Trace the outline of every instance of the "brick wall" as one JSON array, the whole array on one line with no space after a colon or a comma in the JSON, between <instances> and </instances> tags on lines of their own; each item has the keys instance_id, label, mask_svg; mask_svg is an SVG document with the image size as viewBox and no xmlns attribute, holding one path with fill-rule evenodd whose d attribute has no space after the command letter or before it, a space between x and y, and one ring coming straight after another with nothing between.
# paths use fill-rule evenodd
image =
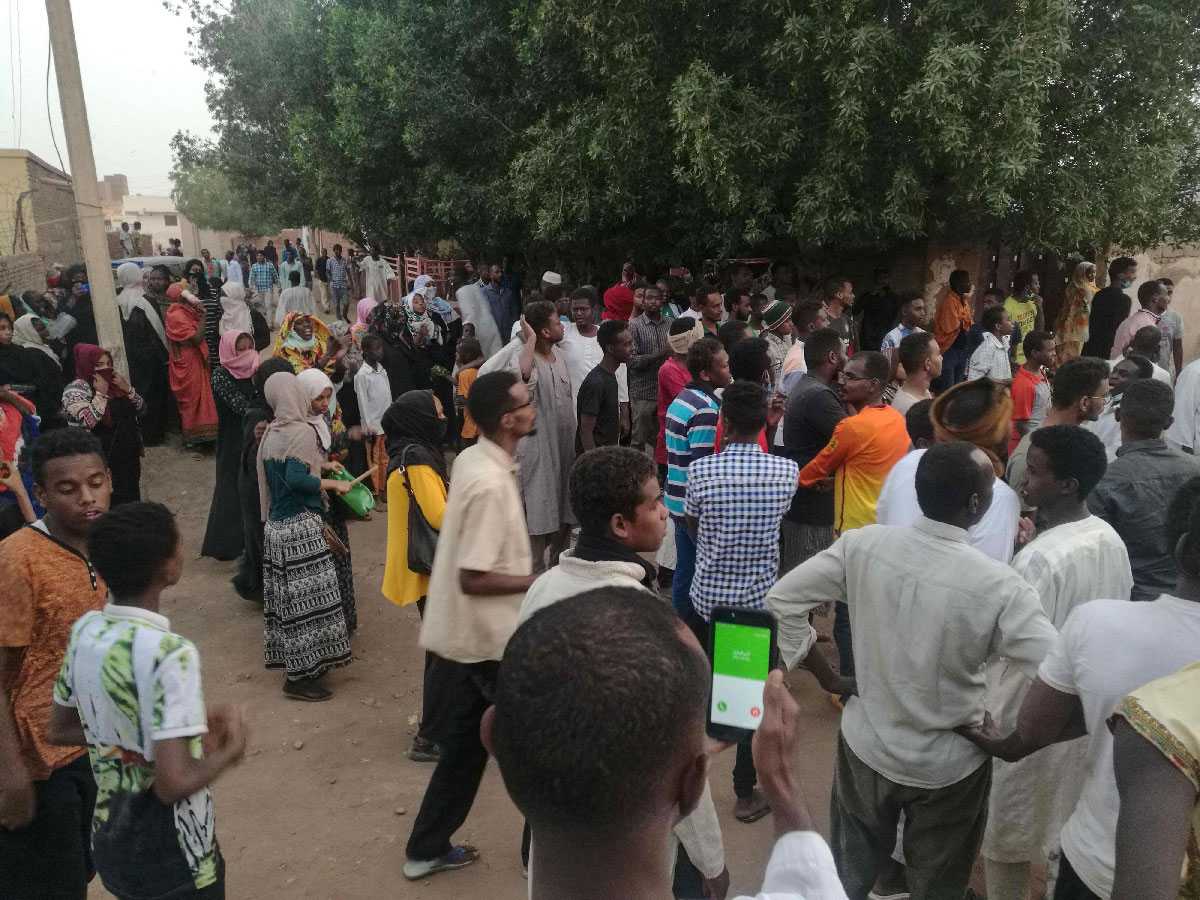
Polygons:
<instances>
[{"instance_id":1,"label":"brick wall","mask_svg":"<svg viewBox=\"0 0 1200 900\"><path fill-rule=\"evenodd\" d=\"M49 263L58 262L69 264L80 260L82 255L74 197L70 182L55 170L46 166L33 157L26 159L31 192L32 217L36 227L38 253Z\"/></svg>"},{"instance_id":2,"label":"brick wall","mask_svg":"<svg viewBox=\"0 0 1200 900\"><path fill-rule=\"evenodd\" d=\"M21 253L0 257L0 294L16 294L26 290L45 290L44 262L39 253Z\"/></svg>"}]
</instances>

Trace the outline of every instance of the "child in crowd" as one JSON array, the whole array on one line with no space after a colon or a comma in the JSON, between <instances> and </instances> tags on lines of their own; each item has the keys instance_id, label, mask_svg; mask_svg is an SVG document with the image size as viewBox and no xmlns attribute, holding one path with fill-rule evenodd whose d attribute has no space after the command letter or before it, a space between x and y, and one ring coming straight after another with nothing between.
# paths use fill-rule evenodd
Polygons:
<instances>
[{"instance_id":1,"label":"child in crowd","mask_svg":"<svg viewBox=\"0 0 1200 900\"><path fill-rule=\"evenodd\" d=\"M373 491L377 498L386 498L386 475L388 456L386 451L381 420L393 400L387 373L382 367L383 345L381 337L374 333L368 333L360 340L363 364L354 378L354 387L360 413L367 459Z\"/></svg>"},{"instance_id":2,"label":"child in crowd","mask_svg":"<svg viewBox=\"0 0 1200 900\"><path fill-rule=\"evenodd\" d=\"M464 326L464 338L457 344L456 363L452 378L456 388L455 405L458 420L460 439L460 450L475 443L478 435L478 430L466 406L466 402L471 386L479 375L479 367L483 364L484 360L480 343L472 337L466 337L466 329L473 326Z\"/></svg>"},{"instance_id":3,"label":"child in crowd","mask_svg":"<svg viewBox=\"0 0 1200 900\"><path fill-rule=\"evenodd\" d=\"M980 300L980 320L970 327L968 335L968 356L984 341L985 328L982 322L982 314L991 307L1004 305L1005 299L1005 293L999 287L989 287L983 293ZM1019 326L1014 320L1009 342L1010 350L1023 343L1024 334Z\"/></svg>"},{"instance_id":4,"label":"child in crowd","mask_svg":"<svg viewBox=\"0 0 1200 900\"><path fill-rule=\"evenodd\" d=\"M982 317L982 324L984 331L984 340L971 354L968 361L966 379L973 380L986 377L998 382L1010 382L1012 378L1009 341L1014 329L1014 323L1006 306L998 305L987 308Z\"/></svg>"},{"instance_id":5,"label":"child in crowd","mask_svg":"<svg viewBox=\"0 0 1200 900\"><path fill-rule=\"evenodd\" d=\"M89 611L75 622L55 686L49 728L50 740L59 745L87 745L98 792L91 829L94 864L107 890L121 900L151 897L217 898L224 897L224 864L215 836L213 806L208 787L222 772L241 761L250 734L243 710L228 706L205 708L197 649L189 640L171 631L169 621L159 613L162 590L179 582L185 555L173 514L159 503L132 502L101 516L92 526L86 543L91 563L109 588L109 603L101 610Z\"/></svg>"}]
</instances>

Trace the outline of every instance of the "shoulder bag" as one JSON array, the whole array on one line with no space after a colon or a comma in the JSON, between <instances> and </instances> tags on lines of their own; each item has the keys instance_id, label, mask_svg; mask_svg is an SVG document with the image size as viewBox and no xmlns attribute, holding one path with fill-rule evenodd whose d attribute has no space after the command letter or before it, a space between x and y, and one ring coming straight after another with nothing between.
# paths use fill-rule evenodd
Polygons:
<instances>
[{"instance_id":1,"label":"shoulder bag","mask_svg":"<svg viewBox=\"0 0 1200 900\"><path fill-rule=\"evenodd\" d=\"M398 469L403 478L409 504L407 525L408 531L407 564L409 569L416 574L427 576L431 574L439 532L428 522L416 499L407 472L406 461L408 446L402 451L401 462Z\"/></svg>"}]
</instances>

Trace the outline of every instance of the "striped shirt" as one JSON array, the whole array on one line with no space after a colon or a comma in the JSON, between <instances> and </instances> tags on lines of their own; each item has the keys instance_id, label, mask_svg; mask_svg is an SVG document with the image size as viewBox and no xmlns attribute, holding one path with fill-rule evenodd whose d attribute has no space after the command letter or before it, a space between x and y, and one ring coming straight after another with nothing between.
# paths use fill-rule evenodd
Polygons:
<instances>
[{"instance_id":1,"label":"striped shirt","mask_svg":"<svg viewBox=\"0 0 1200 900\"><path fill-rule=\"evenodd\" d=\"M695 460L714 453L717 425L719 416L717 399L697 382L691 382L675 399L668 408L665 421L665 435L668 469L665 503L669 512L676 517L684 517L688 466Z\"/></svg>"},{"instance_id":2,"label":"striped shirt","mask_svg":"<svg viewBox=\"0 0 1200 900\"><path fill-rule=\"evenodd\" d=\"M665 316L655 322L643 314L633 319L630 326L634 342L634 355L628 364L629 400L644 401L653 401L657 400L658 384L657 372L665 360L653 358L666 346L670 322Z\"/></svg>"},{"instance_id":3,"label":"striped shirt","mask_svg":"<svg viewBox=\"0 0 1200 900\"><path fill-rule=\"evenodd\" d=\"M910 442L904 417L889 406L878 405L864 407L858 414L842 419L836 426L827 445L800 473L799 481L802 486L811 486L831 474L835 475L834 495L835 511L834 527L837 534L876 522L876 504L890 469L909 452Z\"/></svg>"}]
</instances>

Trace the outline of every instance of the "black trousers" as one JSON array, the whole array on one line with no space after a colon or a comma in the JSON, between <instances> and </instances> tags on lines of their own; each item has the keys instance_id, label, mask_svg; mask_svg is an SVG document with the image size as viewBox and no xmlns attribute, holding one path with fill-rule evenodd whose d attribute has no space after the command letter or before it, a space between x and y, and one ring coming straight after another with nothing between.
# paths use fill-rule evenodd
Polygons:
<instances>
[{"instance_id":1,"label":"black trousers","mask_svg":"<svg viewBox=\"0 0 1200 900\"><path fill-rule=\"evenodd\" d=\"M46 780L34 782L36 810L33 822L15 832L0 827L0 897L4 900L86 900L88 885L95 873L90 850L92 817L97 791L87 754L56 770Z\"/></svg>"},{"instance_id":2,"label":"black trousers","mask_svg":"<svg viewBox=\"0 0 1200 900\"><path fill-rule=\"evenodd\" d=\"M441 718L446 706L446 701L440 692L442 681L430 675L437 657L433 653L426 651L424 655L422 710L421 721L418 728L417 736L421 741L435 743L439 740L438 734L441 728ZM422 619L427 598L421 596L416 603L419 615Z\"/></svg>"},{"instance_id":3,"label":"black trousers","mask_svg":"<svg viewBox=\"0 0 1200 900\"><path fill-rule=\"evenodd\" d=\"M1054 900L1101 900L1080 878L1071 865L1065 853L1061 853L1059 863L1059 872L1055 887Z\"/></svg>"},{"instance_id":4,"label":"black trousers","mask_svg":"<svg viewBox=\"0 0 1200 900\"><path fill-rule=\"evenodd\" d=\"M464 822L472 806L489 757L480 739L481 718L493 699L499 663L495 661L465 664L435 656L427 677L427 683L439 681L439 697L443 705L436 738L443 749L428 785L406 847L406 857L411 860L433 860L452 851L451 837Z\"/></svg>"}]
</instances>

